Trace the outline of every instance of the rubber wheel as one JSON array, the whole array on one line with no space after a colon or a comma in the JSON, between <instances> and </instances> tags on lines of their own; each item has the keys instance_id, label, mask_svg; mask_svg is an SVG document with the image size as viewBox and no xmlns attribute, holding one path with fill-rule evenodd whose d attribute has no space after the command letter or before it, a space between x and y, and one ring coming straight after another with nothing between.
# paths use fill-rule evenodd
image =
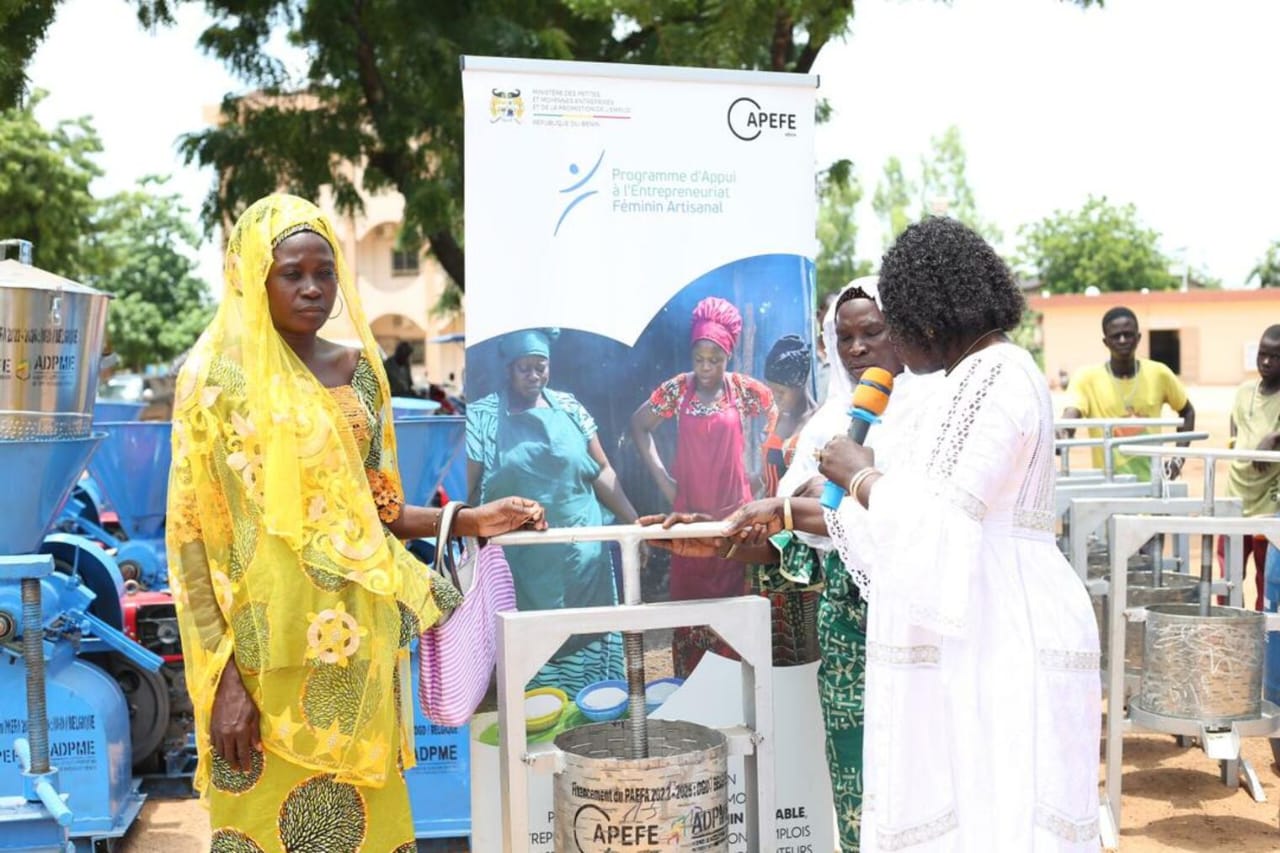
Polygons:
<instances>
[{"instance_id":1,"label":"rubber wheel","mask_svg":"<svg viewBox=\"0 0 1280 853\"><path fill-rule=\"evenodd\" d=\"M163 675L143 669L122 655L112 654L109 659L109 669L124 694L129 711L131 731L132 763L135 769L154 764L155 754L162 744L170 721L170 702L168 685Z\"/></svg>"}]
</instances>

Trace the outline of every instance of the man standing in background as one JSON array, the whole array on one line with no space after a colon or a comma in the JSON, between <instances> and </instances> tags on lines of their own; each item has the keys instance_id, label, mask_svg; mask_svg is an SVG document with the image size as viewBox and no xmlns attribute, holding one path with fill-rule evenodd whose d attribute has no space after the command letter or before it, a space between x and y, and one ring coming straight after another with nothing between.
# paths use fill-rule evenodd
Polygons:
<instances>
[{"instance_id":1,"label":"man standing in background","mask_svg":"<svg viewBox=\"0 0 1280 853\"><path fill-rule=\"evenodd\" d=\"M1071 379L1069 386L1071 404L1065 407L1064 418L1154 418L1160 416L1166 403L1184 420L1179 430L1186 432L1194 430L1195 411L1180 380L1164 363L1150 360L1138 360L1135 355L1141 336L1136 315L1128 307L1116 306L1107 311L1102 318L1103 342L1110 353L1110 359L1102 364L1081 368ZM1146 457L1129 457L1115 452L1113 472L1117 474L1133 474L1141 481L1150 480L1150 459ZM1175 479L1181 471L1183 459L1167 458L1165 472L1166 478ZM1147 429L1115 427L1112 435L1119 437L1147 433ZM1103 447L1094 447L1092 464L1100 470L1104 467ZM1101 430L1090 430L1091 436L1101 437ZM1179 446L1187 446L1190 442L1179 442Z\"/></svg>"},{"instance_id":2,"label":"man standing in background","mask_svg":"<svg viewBox=\"0 0 1280 853\"><path fill-rule=\"evenodd\" d=\"M1259 342L1256 365L1260 377L1244 382L1237 391L1230 417L1231 447L1246 450L1274 451L1280 447L1280 323L1266 328ZM1230 465L1228 486L1230 494L1241 499L1243 515L1247 518L1280 515L1280 464L1237 460ZM1244 540L1242 576L1247 569L1249 557L1253 555L1257 594L1257 609L1264 609L1265 564L1268 542L1264 536L1247 536ZM1219 537L1217 547L1219 565L1224 563L1224 539Z\"/></svg>"},{"instance_id":3,"label":"man standing in background","mask_svg":"<svg viewBox=\"0 0 1280 853\"><path fill-rule=\"evenodd\" d=\"M421 397L414 389L410 366L410 359L412 352L412 345L406 341L400 341L397 345L392 356L384 360L384 368L387 375L390 393L394 397Z\"/></svg>"}]
</instances>

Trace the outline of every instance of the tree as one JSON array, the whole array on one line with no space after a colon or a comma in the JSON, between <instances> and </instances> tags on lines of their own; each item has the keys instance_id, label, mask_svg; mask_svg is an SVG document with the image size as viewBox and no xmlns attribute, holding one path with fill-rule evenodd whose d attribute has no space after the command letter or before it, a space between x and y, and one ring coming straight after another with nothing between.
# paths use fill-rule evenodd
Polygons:
<instances>
[{"instance_id":1,"label":"tree","mask_svg":"<svg viewBox=\"0 0 1280 853\"><path fill-rule=\"evenodd\" d=\"M1029 352L1039 367L1043 370L1044 366L1043 333L1042 327L1043 313L1028 308L1023 313L1019 326L1011 331L1010 336L1013 342Z\"/></svg>"},{"instance_id":2,"label":"tree","mask_svg":"<svg viewBox=\"0 0 1280 853\"><path fill-rule=\"evenodd\" d=\"M979 217L975 194L967 179L967 156L959 129L953 124L942 135L932 137L930 154L920 159L920 175L917 181L907 175L900 158L892 156L886 161L881 180L877 185L872 204L882 224L885 246L889 246L910 223L931 215L946 215L965 223L993 243L999 243L1003 238L999 228Z\"/></svg>"},{"instance_id":3,"label":"tree","mask_svg":"<svg viewBox=\"0 0 1280 853\"><path fill-rule=\"evenodd\" d=\"M975 195L967 179L967 156L958 127L951 125L942 135L931 138L931 156L921 159L920 204L921 216L932 214L948 215L972 228L993 244L1000 243L1004 236L996 226L981 219L978 213Z\"/></svg>"},{"instance_id":4,"label":"tree","mask_svg":"<svg viewBox=\"0 0 1280 853\"><path fill-rule=\"evenodd\" d=\"M594 0L435 4L427 15L417 0L339 3L328 0L209 0L204 4L215 23L201 35L200 46L243 77L257 92L223 100L222 125L188 135L182 144L187 161L213 167L221 178L202 209L209 226L234 216L255 198L283 187L314 198L322 185L332 186L340 210L359 210L361 191L397 190L405 199L404 245L428 245L453 281L465 288L462 236L462 114L459 54L609 61L672 62L806 72L826 40L843 32L853 12L850 3L833 0L751 0L730 4L706 0L653 0L606 3ZM287 26L290 41L306 50L309 64L302 90L293 89L281 66L266 50L274 27ZM139 0L143 23L169 22L180 0ZM357 178L349 164L362 166Z\"/></svg>"},{"instance_id":5,"label":"tree","mask_svg":"<svg viewBox=\"0 0 1280 853\"><path fill-rule=\"evenodd\" d=\"M841 160L829 167L819 180L819 202L816 233L819 244L819 250L816 261L817 296L819 303L826 294L837 291L853 278L870 274L872 267L868 261L856 257L857 230L855 209L864 194L848 160Z\"/></svg>"},{"instance_id":6,"label":"tree","mask_svg":"<svg viewBox=\"0 0 1280 853\"><path fill-rule=\"evenodd\" d=\"M1178 278L1169 272L1170 262L1158 249L1159 233L1142 225L1132 204L1113 205L1104 197L1090 196L1081 209L1073 212L1058 211L1043 220L1020 229L1021 243L1018 252L1018 263L1028 275L1039 278L1042 287L1056 293L1080 293L1093 286L1100 291L1167 290L1177 287Z\"/></svg>"},{"instance_id":7,"label":"tree","mask_svg":"<svg viewBox=\"0 0 1280 853\"><path fill-rule=\"evenodd\" d=\"M136 189L117 194L103 202L100 217L103 249L108 262L103 274L89 278L93 285L115 295L108 313L108 331L114 352L133 370L140 370L149 364L166 362L188 349L211 319L213 311L208 288L194 273L197 265L190 254L199 244L198 235L178 195L165 192L167 179L150 177L141 180Z\"/></svg>"},{"instance_id":8,"label":"tree","mask_svg":"<svg viewBox=\"0 0 1280 853\"><path fill-rule=\"evenodd\" d=\"M1251 271L1246 279L1246 283L1257 279L1260 288L1280 288L1280 239L1270 245L1264 255Z\"/></svg>"},{"instance_id":9,"label":"tree","mask_svg":"<svg viewBox=\"0 0 1280 853\"><path fill-rule=\"evenodd\" d=\"M911 201L916 192L916 187L906 176L900 159L896 156L891 156L885 163L882 179L877 185L872 202L873 209L881 220L884 244L887 248L913 220L910 210Z\"/></svg>"},{"instance_id":10,"label":"tree","mask_svg":"<svg viewBox=\"0 0 1280 853\"><path fill-rule=\"evenodd\" d=\"M21 106L27 83L25 68L47 31L55 16L57 0L0 0L0 109L8 110Z\"/></svg>"},{"instance_id":11,"label":"tree","mask_svg":"<svg viewBox=\"0 0 1280 853\"><path fill-rule=\"evenodd\" d=\"M99 266L95 259L96 203L90 191L90 183L102 173L91 158L102 150L100 139L87 118L61 122L48 130L37 121L33 111L45 94L37 90L25 105L0 111L0 233L0 237L30 240L34 245L34 263L46 270L78 280Z\"/></svg>"}]
</instances>

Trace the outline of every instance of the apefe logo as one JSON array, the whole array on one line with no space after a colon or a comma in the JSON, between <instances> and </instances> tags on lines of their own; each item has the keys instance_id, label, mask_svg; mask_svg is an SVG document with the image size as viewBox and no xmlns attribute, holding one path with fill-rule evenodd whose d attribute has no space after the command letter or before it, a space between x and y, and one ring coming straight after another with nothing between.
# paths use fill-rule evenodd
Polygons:
<instances>
[{"instance_id":1,"label":"apefe logo","mask_svg":"<svg viewBox=\"0 0 1280 853\"><path fill-rule=\"evenodd\" d=\"M727 113L727 122L730 130L738 138L744 141L754 141L766 130L781 130L788 136L794 136L797 129L797 118L795 113L773 112L763 109L757 101L748 97L740 97L730 104Z\"/></svg>"}]
</instances>

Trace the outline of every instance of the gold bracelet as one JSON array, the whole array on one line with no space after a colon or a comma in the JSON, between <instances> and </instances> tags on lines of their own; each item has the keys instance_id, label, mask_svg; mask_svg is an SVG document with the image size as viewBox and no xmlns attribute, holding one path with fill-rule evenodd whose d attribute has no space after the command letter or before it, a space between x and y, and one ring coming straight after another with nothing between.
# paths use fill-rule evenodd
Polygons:
<instances>
[{"instance_id":1,"label":"gold bracelet","mask_svg":"<svg viewBox=\"0 0 1280 853\"><path fill-rule=\"evenodd\" d=\"M784 513L784 529L787 531L793 531L794 529L791 499L789 496L784 499L783 507Z\"/></svg>"},{"instance_id":2,"label":"gold bracelet","mask_svg":"<svg viewBox=\"0 0 1280 853\"><path fill-rule=\"evenodd\" d=\"M875 469L870 469L870 473L857 485L859 490L864 486L868 486L883 476L883 473ZM865 507L869 508L869 491L865 501L855 491L854 498Z\"/></svg>"},{"instance_id":3,"label":"gold bracelet","mask_svg":"<svg viewBox=\"0 0 1280 853\"><path fill-rule=\"evenodd\" d=\"M862 484L873 474L881 473L873 467L867 467L856 473L851 479L847 488L848 494L857 500L857 493Z\"/></svg>"},{"instance_id":4,"label":"gold bracelet","mask_svg":"<svg viewBox=\"0 0 1280 853\"><path fill-rule=\"evenodd\" d=\"M720 559L731 559L735 553L738 547L739 543L733 542L728 550Z\"/></svg>"}]
</instances>

